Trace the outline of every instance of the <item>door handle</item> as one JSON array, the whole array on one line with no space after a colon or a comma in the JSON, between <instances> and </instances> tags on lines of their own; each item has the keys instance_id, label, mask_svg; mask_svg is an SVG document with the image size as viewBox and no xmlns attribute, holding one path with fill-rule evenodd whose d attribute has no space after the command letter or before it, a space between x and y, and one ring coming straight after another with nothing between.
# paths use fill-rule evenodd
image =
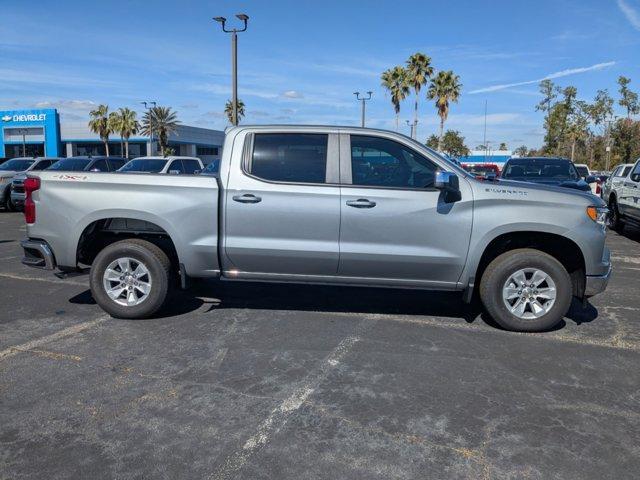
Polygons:
<instances>
[{"instance_id":1,"label":"door handle","mask_svg":"<svg viewBox=\"0 0 640 480\"><path fill-rule=\"evenodd\" d=\"M346 202L346 205L356 208L372 208L376 206L376 202L371 201L367 199L360 199L356 200L351 200Z\"/></svg>"},{"instance_id":2,"label":"door handle","mask_svg":"<svg viewBox=\"0 0 640 480\"><path fill-rule=\"evenodd\" d=\"M232 197L234 201L242 203L258 203L261 201L261 197L258 197L252 194L245 194L241 195L237 195Z\"/></svg>"}]
</instances>

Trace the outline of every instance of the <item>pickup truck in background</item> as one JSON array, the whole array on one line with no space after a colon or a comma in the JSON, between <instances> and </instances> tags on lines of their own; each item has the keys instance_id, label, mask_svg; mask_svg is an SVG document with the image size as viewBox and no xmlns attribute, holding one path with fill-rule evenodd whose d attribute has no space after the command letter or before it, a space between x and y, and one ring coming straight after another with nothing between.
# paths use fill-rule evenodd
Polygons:
<instances>
[{"instance_id":1,"label":"pickup truck in background","mask_svg":"<svg viewBox=\"0 0 640 480\"><path fill-rule=\"evenodd\" d=\"M136 173L180 174L195 174L200 173L203 169L202 161L198 157L176 156L161 157L155 156L133 158L118 170L119 172Z\"/></svg>"},{"instance_id":2,"label":"pickup truck in background","mask_svg":"<svg viewBox=\"0 0 640 480\"><path fill-rule=\"evenodd\" d=\"M218 176L105 173L83 172L74 176L47 170L25 180L27 234L23 264L49 269L74 270L80 265L91 265L90 281L93 298L110 315L121 318L151 317L164 303L173 275L185 285L187 277L212 277L233 281L265 281L410 288L464 292L461 300L470 301L476 291L490 315L505 329L536 332L554 327L568 310L572 297L585 298L605 290L611 270L609 251L605 246L606 205L601 199L580 191L521 182L479 180L432 150L406 136L382 130L341 127L287 126L240 126L227 130Z\"/></svg>"},{"instance_id":3,"label":"pickup truck in background","mask_svg":"<svg viewBox=\"0 0 640 480\"><path fill-rule=\"evenodd\" d=\"M609 205L610 213L609 223L612 229L618 232L622 232L626 223L633 224L640 227L640 158L628 171L628 175L612 179L612 187L607 200ZM625 172L627 166L625 165L622 171Z\"/></svg>"},{"instance_id":4,"label":"pickup truck in background","mask_svg":"<svg viewBox=\"0 0 640 480\"><path fill-rule=\"evenodd\" d=\"M17 176L26 175L24 172L42 170L49 167L59 159L57 158L50 158L38 157L34 158L24 157L17 157L0 164L0 206L4 206L8 211L14 211L20 208L21 204L14 199L12 193L12 182Z\"/></svg>"}]
</instances>

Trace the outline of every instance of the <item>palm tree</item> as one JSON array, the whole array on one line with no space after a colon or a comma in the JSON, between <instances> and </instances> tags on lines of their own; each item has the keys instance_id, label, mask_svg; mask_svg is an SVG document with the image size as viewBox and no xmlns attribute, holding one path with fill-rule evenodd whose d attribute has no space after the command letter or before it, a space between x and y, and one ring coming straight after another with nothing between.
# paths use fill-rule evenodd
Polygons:
<instances>
[{"instance_id":1,"label":"palm tree","mask_svg":"<svg viewBox=\"0 0 640 480\"><path fill-rule=\"evenodd\" d=\"M417 138L418 105L419 95L422 86L426 85L435 71L431 65L431 58L421 52L417 52L409 57L409 58L406 62L407 80L408 84L413 88L415 93L414 116L414 138Z\"/></svg>"},{"instance_id":2,"label":"palm tree","mask_svg":"<svg viewBox=\"0 0 640 480\"><path fill-rule=\"evenodd\" d=\"M399 128L399 122L400 104L407 96L409 92L409 86L407 83L407 72L402 66L397 66L387 70L381 74L382 86L389 91L396 116L396 132Z\"/></svg>"},{"instance_id":3,"label":"palm tree","mask_svg":"<svg viewBox=\"0 0 640 480\"><path fill-rule=\"evenodd\" d=\"M129 159L129 138L140 130L140 125L138 121L136 112L131 110L128 108L121 108L116 112L112 113L109 118L112 123L112 130L120 134L121 141L121 151L125 153L125 157ZM123 142L124 144L124 148L122 148Z\"/></svg>"},{"instance_id":4,"label":"palm tree","mask_svg":"<svg viewBox=\"0 0 640 480\"><path fill-rule=\"evenodd\" d=\"M233 124L233 105L232 100L228 100L225 105L225 108L224 112L229 120L229 124ZM245 116L245 105L242 100L238 99L237 101L237 105L238 125L241 119Z\"/></svg>"},{"instance_id":5,"label":"palm tree","mask_svg":"<svg viewBox=\"0 0 640 480\"><path fill-rule=\"evenodd\" d=\"M177 118L177 113L168 107L155 106L148 110L143 117L141 133L149 137L153 134L157 134L162 157L164 156L168 143L168 136L176 131L180 122Z\"/></svg>"},{"instance_id":6,"label":"palm tree","mask_svg":"<svg viewBox=\"0 0 640 480\"><path fill-rule=\"evenodd\" d=\"M454 74L453 71L440 71L432 81L427 92L427 98L435 101L436 108L440 117L440 130L438 148L441 151L444 126L444 124L448 116L450 102L458 102L461 92L462 86L460 82L459 76Z\"/></svg>"},{"instance_id":7,"label":"palm tree","mask_svg":"<svg viewBox=\"0 0 640 480\"><path fill-rule=\"evenodd\" d=\"M108 112L109 106L100 104L95 110L90 111L90 120L88 124L90 130L98 135L105 145L106 155L109 156L109 147L108 143L112 125L110 125Z\"/></svg>"}]
</instances>

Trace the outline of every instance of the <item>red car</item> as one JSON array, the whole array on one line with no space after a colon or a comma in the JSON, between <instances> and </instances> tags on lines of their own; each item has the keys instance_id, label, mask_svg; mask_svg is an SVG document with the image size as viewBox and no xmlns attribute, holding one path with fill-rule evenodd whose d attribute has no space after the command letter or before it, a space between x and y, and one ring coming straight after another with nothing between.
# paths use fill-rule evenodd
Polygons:
<instances>
[{"instance_id":1,"label":"red car","mask_svg":"<svg viewBox=\"0 0 640 480\"><path fill-rule=\"evenodd\" d=\"M463 163L462 166L464 169L473 175L478 179L482 179L486 178L487 174L495 174L496 178L500 177L501 171L497 164L493 163Z\"/></svg>"}]
</instances>

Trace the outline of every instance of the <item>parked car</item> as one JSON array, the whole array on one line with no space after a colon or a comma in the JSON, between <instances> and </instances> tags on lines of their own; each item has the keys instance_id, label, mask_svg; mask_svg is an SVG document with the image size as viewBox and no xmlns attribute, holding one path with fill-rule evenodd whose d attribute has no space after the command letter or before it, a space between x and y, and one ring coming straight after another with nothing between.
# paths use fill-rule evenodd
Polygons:
<instances>
[{"instance_id":1,"label":"parked car","mask_svg":"<svg viewBox=\"0 0 640 480\"><path fill-rule=\"evenodd\" d=\"M13 212L17 207L14 203L11 196L11 187L13 178L20 173L32 170L41 170L51 165L51 161L55 161L57 159L24 157L19 157L3 162L0 166L0 205Z\"/></svg>"},{"instance_id":2,"label":"parked car","mask_svg":"<svg viewBox=\"0 0 640 480\"><path fill-rule=\"evenodd\" d=\"M464 169L479 179L484 179L491 175L492 178L496 178L500 176L500 169L498 165L494 163L463 163L462 166Z\"/></svg>"},{"instance_id":3,"label":"parked car","mask_svg":"<svg viewBox=\"0 0 640 480\"><path fill-rule=\"evenodd\" d=\"M574 164L569 159L545 157L522 157L508 159L503 168L501 179L520 181L567 188L589 192L592 190L588 182L582 179ZM587 177L591 182L595 182L595 177Z\"/></svg>"},{"instance_id":4,"label":"parked car","mask_svg":"<svg viewBox=\"0 0 640 480\"><path fill-rule=\"evenodd\" d=\"M602 187L603 181L596 176L590 169L587 164L575 164L575 166L582 179L584 179L590 186L592 193L595 195L601 196Z\"/></svg>"},{"instance_id":5,"label":"parked car","mask_svg":"<svg viewBox=\"0 0 640 480\"><path fill-rule=\"evenodd\" d=\"M624 179L628 176L630 172L633 167L633 164L622 164L617 166L603 184L602 189L601 197L605 202L609 203L611 198L612 193L622 186Z\"/></svg>"},{"instance_id":6,"label":"parked car","mask_svg":"<svg viewBox=\"0 0 640 480\"><path fill-rule=\"evenodd\" d=\"M159 157L161 156L149 156L135 158L126 163L119 171L125 173L148 173L171 174L199 174L203 169L203 165L201 160L195 157L179 156Z\"/></svg>"},{"instance_id":7,"label":"parked car","mask_svg":"<svg viewBox=\"0 0 640 480\"><path fill-rule=\"evenodd\" d=\"M48 269L74 270L79 265L91 265L90 282L93 298L107 313L120 318L141 318L153 315L163 304L174 274L186 285L188 277L212 277L230 280L312 283L461 291L463 301L470 301L475 291L493 318L506 329L535 331L553 328L567 312L573 295L583 299L605 290L611 271L610 253L605 244L606 204L599 198L581 191L520 182L482 182L420 143L394 132L359 128L304 126L243 126L227 129L218 179L197 175L86 174L69 178L47 170L29 176L25 183L27 194L25 212L28 239L23 242L25 264Z\"/></svg>"},{"instance_id":8,"label":"parked car","mask_svg":"<svg viewBox=\"0 0 640 480\"><path fill-rule=\"evenodd\" d=\"M631 169L628 175L622 179L622 183L612 189L608 200L610 212L609 224L613 230L620 232L624 229L625 224L633 224L640 227L640 159L638 159Z\"/></svg>"},{"instance_id":9,"label":"parked car","mask_svg":"<svg viewBox=\"0 0 640 480\"><path fill-rule=\"evenodd\" d=\"M37 171L44 170L61 159L57 157L39 157L31 160L34 160L26 170L20 173L16 173L13 177L10 186L10 197L9 199L12 209L17 210L21 209L23 207L25 194L24 191L23 182L27 175L27 172L32 171Z\"/></svg>"},{"instance_id":10,"label":"parked car","mask_svg":"<svg viewBox=\"0 0 640 480\"><path fill-rule=\"evenodd\" d=\"M126 158L106 156L77 156L75 157L63 158L46 169L49 170L68 172L78 172L82 171L89 172L114 172L123 166L126 162Z\"/></svg>"}]
</instances>

